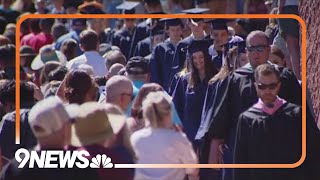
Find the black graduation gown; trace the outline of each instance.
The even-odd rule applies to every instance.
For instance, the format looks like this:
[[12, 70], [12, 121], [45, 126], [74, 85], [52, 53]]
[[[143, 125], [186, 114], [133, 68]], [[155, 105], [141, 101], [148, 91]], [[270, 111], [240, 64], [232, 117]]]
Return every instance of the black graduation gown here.
[[176, 47], [168, 39], [164, 41], [165, 42], [159, 44], [153, 49], [152, 54], [150, 61], [151, 78], [151, 82], [154, 82], [160, 84], [164, 89], [167, 93], [172, 79], [175, 74], [177, 73], [175, 69], [173, 67], [173, 63], [174, 53], [176, 49]]
[[138, 43], [135, 49], [134, 56], [140, 56], [144, 57], [147, 56], [152, 53], [152, 46], [151, 48], [152, 44], [151, 39], [152, 38], [148, 37], [143, 40], [139, 42]]
[[213, 63], [215, 66], [216, 67], [219, 69], [221, 69], [223, 62], [223, 55], [222, 51], [217, 51], [217, 56], [213, 57], [212, 59]]
[[141, 36], [142, 38], [143, 36], [143, 39], [148, 37], [149, 35], [149, 28], [146, 22], [146, 20], [144, 20], [138, 24], [137, 27], [141, 33], [140, 32]]
[[208, 84], [208, 79], [203, 80], [200, 84], [192, 88], [189, 87], [189, 79], [191, 74], [189, 73], [184, 76], [181, 79], [178, 83], [175, 92], [172, 97], [179, 116], [183, 123], [184, 131], [191, 142], [195, 145], [195, 136], [198, 130], [201, 120], [202, 110], [204, 103], [206, 92]]
[[119, 47], [121, 51], [125, 56], [128, 61], [131, 57], [132, 57], [136, 46], [138, 42], [145, 38], [144, 36], [143, 38], [143, 32], [142, 32], [137, 28], [133, 28], [135, 29], [131, 32], [125, 27], [122, 28], [114, 34], [114, 36], [112, 40], [112, 45], [117, 46]]
[[[201, 122], [197, 133], [195, 139], [202, 142], [205, 135], [208, 131], [210, 121], [206, 121], [207, 119], [203, 117], [209, 116], [207, 115], [213, 113], [212, 111], [216, 109], [215, 108], [211, 106], [213, 105], [212, 102], [214, 102], [217, 98], [221, 98], [223, 96], [216, 96], [220, 93], [216, 92], [218, 91], [218, 87], [217, 89], [219, 83], [223, 83], [221, 81], [217, 81], [213, 83], [209, 83], [206, 92], [205, 99], [202, 112], [201, 118]], [[219, 89], [222, 90], [224, 89]]]
[[[274, 114], [270, 115], [255, 107], [250, 108], [239, 116], [239, 121], [238, 121], [235, 145], [234, 163], [241, 164], [292, 164], [298, 162], [302, 154], [302, 112], [301, 107], [290, 103], [284, 103]], [[295, 169], [234, 169], [234, 180], [280, 180], [284, 179], [293, 180], [299, 180], [308, 179], [308, 172], [304, 165]]]
[[[147, 24], [147, 20], [146, 19], [144, 20], [137, 25], [137, 27], [141, 33], [141, 35], [143, 38], [143, 39], [148, 37], [150, 34], [150, 28]], [[163, 12], [154, 12], [152, 13], [148, 13], [151, 14], [166, 14]]]
[[111, 30], [110, 28], [106, 28], [100, 35], [99, 39], [101, 44], [102, 43], [112, 44], [114, 33], [115, 35], [115, 30]]
[[[232, 163], [233, 159], [233, 155], [235, 131], [239, 115], [258, 101], [258, 99], [254, 84], [254, 72], [251, 66], [248, 64], [245, 66], [238, 69], [224, 80], [218, 84], [217, 96], [220, 97], [213, 100], [211, 108], [215, 109], [209, 109], [210, 113], [206, 114], [204, 121], [208, 121], [207, 125], [210, 126], [205, 128], [208, 132], [202, 132], [205, 134], [204, 138], [205, 142], [203, 154], [202, 158], [207, 159], [208, 155], [208, 149], [210, 149], [210, 142], [212, 138], [220, 138], [225, 140], [225, 142], [229, 147], [229, 151], [224, 154], [225, 158], [225, 163]], [[280, 79], [282, 84], [279, 92], [279, 96], [289, 102], [296, 104], [301, 105], [301, 87], [294, 75], [293, 72], [286, 68], [279, 68], [281, 75]]]

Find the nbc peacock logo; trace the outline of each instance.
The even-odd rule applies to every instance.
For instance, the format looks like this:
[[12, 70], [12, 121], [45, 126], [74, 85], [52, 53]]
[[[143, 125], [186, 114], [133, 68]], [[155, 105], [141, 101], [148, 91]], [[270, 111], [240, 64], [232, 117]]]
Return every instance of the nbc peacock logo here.
[[90, 167], [93, 168], [98, 168], [102, 167], [103, 168], [111, 168], [113, 167], [113, 163], [111, 162], [111, 158], [106, 156], [104, 153], [103, 155], [97, 154], [96, 156], [91, 159]]

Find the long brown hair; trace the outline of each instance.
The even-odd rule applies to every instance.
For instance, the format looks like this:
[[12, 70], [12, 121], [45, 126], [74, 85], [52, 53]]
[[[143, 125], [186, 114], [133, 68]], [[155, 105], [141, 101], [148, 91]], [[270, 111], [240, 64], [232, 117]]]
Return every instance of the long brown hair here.
[[[219, 72], [217, 68], [215, 66], [211, 60], [210, 56], [208, 52], [209, 51], [200, 51], [202, 52], [204, 56], [205, 70], [205, 80], [208, 81], [216, 74]], [[191, 74], [189, 78], [189, 88], [193, 88], [199, 85], [201, 82], [198, 70], [196, 68], [194, 65], [193, 61], [192, 54], [190, 54], [189, 61], [191, 69]]]
[[[223, 62], [224, 62], [219, 72], [212, 77], [209, 82], [209, 84], [212, 84], [216, 82], [224, 79], [236, 69], [239, 68], [239, 62], [238, 55], [235, 55], [238, 49], [237, 47], [230, 48], [226, 56], [224, 56]], [[231, 60], [232, 58], [232, 62]]]

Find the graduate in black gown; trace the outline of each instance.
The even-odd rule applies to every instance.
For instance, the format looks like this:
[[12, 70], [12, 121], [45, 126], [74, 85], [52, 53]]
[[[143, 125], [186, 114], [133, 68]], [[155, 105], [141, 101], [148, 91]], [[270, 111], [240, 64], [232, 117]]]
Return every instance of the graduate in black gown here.
[[227, 43], [228, 43], [228, 31], [227, 24], [226, 24], [228, 20], [226, 19], [216, 19], [208, 21], [211, 22], [211, 28], [212, 28], [211, 32], [211, 36], [213, 39], [213, 46], [210, 47], [209, 52], [215, 65], [220, 69], [221, 68], [223, 63], [222, 61], [222, 57], [223, 45]]
[[158, 45], [160, 43], [164, 41], [164, 27], [160, 25], [155, 25], [150, 31], [150, 36], [139, 42], [138, 42], [137, 46], [135, 50], [134, 56], [140, 56], [145, 57], [151, 54], [154, 47]]
[[[112, 45], [117, 46], [120, 48], [121, 52], [125, 55], [126, 59], [130, 59], [133, 56], [135, 48], [138, 42], [147, 37], [143, 35], [143, 31], [136, 27], [136, 19], [126, 18], [128, 19], [124, 19], [124, 24], [122, 28], [114, 34], [114, 36], [112, 40]], [[126, 1], [115, 8], [122, 10], [122, 13], [127, 14], [133, 14], [135, 13], [135, 9], [139, 4], [139, 2]]]
[[165, 23], [165, 29], [167, 33], [170, 36], [165, 41], [159, 44], [154, 48], [152, 53], [150, 62], [151, 74], [151, 82], [154, 82], [160, 84], [164, 89], [164, 90], [168, 92], [169, 86], [172, 79], [176, 72], [176, 71], [173, 67], [174, 53], [176, 49], [178, 42], [181, 40], [182, 32], [183, 25], [181, 19], [175, 19], [169, 18], [171, 19], [161, 19], [160, 21], [166, 22]]
[[[160, 0], [143, 0], [144, 7], [149, 14], [165, 14], [163, 11], [162, 6]], [[145, 19], [147, 20], [144, 20], [137, 25], [137, 27], [142, 33], [140, 34], [146, 38], [148, 37], [152, 28], [151, 25], [152, 27], [153, 22], [152, 23], [149, 19]], [[152, 19], [152, 21], [158, 21], [160, 19]]]
[[[236, 70], [226, 78], [218, 84], [217, 97], [213, 102], [209, 113], [204, 117], [208, 123], [206, 128], [207, 130], [203, 138], [204, 142], [204, 146], [202, 150], [202, 155], [201, 159], [207, 159], [208, 163], [222, 163], [220, 160], [222, 155], [219, 149], [223, 143], [225, 146], [223, 156], [224, 163], [233, 163], [234, 140], [236, 127], [239, 115], [258, 101], [257, 94], [254, 85], [255, 80], [254, 77], [254, 69], [259, 65], [268, 63], [270, 48], [267, 35], [261, 31], [252, 31], [247, 38], [247, 55], [250, 63]], [[301, 105], [301, 87], [294, 75], [292, 71], [286, 68], [279, 68], [281, 73], [280, 80], [282, 84], [280, 89], [279, 96], [289, 102]], [[230, 169], [226, 169], [224, 172], [224, 179], [232, 179], [232, 174]]]
[[183, 123], [184, 131], [189, 139], [197, 150], [198, 147], [196, 143], [194, 139], [199, 127], [201, 119], [202, 109], [206, 93], [208, 82], [218, 71], [218, 70], [213, 64], [208, 53], [208, 49], [211, 44], [210, 40], [193, 40], [188, 47], [188, 61], [190, 68], [190, 72], [183, 76], [177, 85], [175, 92], [172, 96], [179, 116]]
[[[185, 65], [186, 57], [186, 51], [183, 50], [190, 45], [192, 40], [211, 39], [210, 36], [205, 33], [204, 28], [204, 19], [200, 18], [194, 18], [192, 19], [187, 19], [186, 25], [190, 28], [191, 32], [190, 36], [187, 37], [182, 40], [178, 43], [174, 58], [175, 62], [175, 64], [178, 68], [177, 71], [179, 71], [183, 69]], [[182, 11], [182, 13], [193, 14], [201, 14], [206, 12], [210, 10], [206, 8], [192, 8], [194, 9], [190, 9]]]
[[[220, 92], [218, 94], [217, 89], [218, 84], [224, 83], [226, 82], [225, 78], [226, 78], [235, 70], [245, 65], [244, 63], [243, 65], [242, 55], [245, 54], [245, 50], [246, 46], [245, 41], [241, 41], [237, 42], [230, 42], [224, 45], [224, 54], [223, 59], [224, 59], [222, 68], [220, 70], [214, 77], [210, 79], [207, 90], [203, 109], [202, 114], [202, 120], [195, 139], [199, 141], [202, 141], [204, 136], [208, 131], [208, 123], [210, 123], [209, 119], [206, 118], [209, 113], [210, 115], [214, 109], [216, 108], [212, 107], [214, 101], [218, 101], [217, 98], [221, 98], [223, 96], [217, 96]], [[224, 91], [220, 87], [219, 91]], [[208, 163], [207, 161], [203, 161], [202, 163]]]
[[[254, 84], [259, 98], [258, 102], [240, 115], [237, 126], [235, 145], [234, 163], [241, 164], [292, 164], [298, 162], [302, 155], [302, 110], [300, 106], [291, 103], [277, 96], [281, 86], [280, 73], [278, 69], [275, 65], [267, 64], [262, 64], [256, 68], [254, 76], [256, 80]], [[293, 169], [234, 169], [234, 180], [279, 180], [286, 179], [290, 180], [319, 179], [320, 175], [307, 167], [308, 164]], [[311, 139], [311, 141], [318, 143], [320, 142], [319, 132], [312, 135], [317, 139]], [[314, 153], [319, 153], [319, 151]]]
[[[207, 118], [208, 114], [212, 114], [216, 107], [213, 107], [213, 101], [219, 101], [219, 98], [223, 97], [218, 95], [226, 89], [218, 88], [220, 83], [224, 83], [225, 78], [231, 73], [238, 68], [242, 67], [242, 56], [245, 51], [245, 41], [239, 41], [241, 42], [233, 41], [235, 42], [230, 42], [224, 45], [224, 58], [223, 65], [219, 72], [214, 77], [210, 79], [207, 89], [201, 117], [201, 122], [196, 135], [195, 140], [200, 146], [201, 151], [200, 152], [199, 157], [200, 157], [199, 161], [204, 164], [208, 163], [208, 159], [207, 155], [209, 150], [208, 145], [204, 144], [204, 139], [205, 135], [208, 131], [209, 126], [210, 122]], [[222, 174], [220, 170], [212, 169], [200, 169], [200, 180], [209, 180], [213, 179], [217, 180], [222, 179]], [[201, 148], [203, 146], [207, 148]]]

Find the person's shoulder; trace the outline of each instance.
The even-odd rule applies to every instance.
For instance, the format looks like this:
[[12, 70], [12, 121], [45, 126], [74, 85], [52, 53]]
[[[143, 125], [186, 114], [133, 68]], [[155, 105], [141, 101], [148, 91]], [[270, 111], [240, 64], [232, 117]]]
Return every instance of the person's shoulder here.
[[191, 72], [189, 72], [187, 73], [182, 75], [181, 78], [182, 81], [188, 81], [191, 75]]
[[82, 59], [86, 57], [82, 54], [82, 55], [76, 57], [67, 62], [67, 64], [71, 64], [76, 63], [76, 62], [81, 60]]
[[295, 76], [293, 71], [289, 68], [275, 65], [278, 69], [280, 71], [281, 77], [288, 78]]
[[73, 38], [73, 31], [72, 31], [68, 33], [63, 35], [57, 39], [57, 43], [63, 43], [66, 39]]
[[83, 54], [81, 55], [76, 57], [72, 59], [66, 63], [66, 66], [68, 69], [75, 68], [74, 66], [79, 65], [79, 62], [81, 65], [81, 63], [85, 58]]
[[139, 42], [141, 44], [150, 44], [151, 42], [151, 41], [150, 37], [148, 37], [144, 39]]
[[185, 38], [178, 42], [180, 43], [177, 44], [183, 45], [187, 45], [191, 42], [192, 38], [189, 36]]
[[6, 114], [2, 117], [2, 121], [7, 122], [15, 122], [16, 112], [14, 111], [12, 112], [10, 112]]
[[138, 22], [137, 28], [140, 29], [147, 28], [147, 24], [145, 19], [144, 21], [143, 21], [139, 23]]
[[301, 114], [302, 112], [302, 107], [298, 105], [288, 102], [286, 103], [282, 106], [282, 107], [285, 113], [288, 113], [292, 115], [295, 114]]
[[190, 143], [190, 142], [185, 133], [181, 131], [176, 131], [172, 130], [171, 132], [170, 130], [171, 134], [169, 134], [170, 136], [171, 141], [176, 145], [182, 145], [180, 144], [189, 145]]
[[235, 70], [232, 74], [232, 75], [237, 76], [245, 76], [253, 74], [254, 72], [251, 66], [249, 65], [251, 64], [248, 64]]
[[258, 121], [259, 121], [263, 120], [257, 117], [263, 117], [264, 115], [262, 111], [254, 107], [251, 107], [239, 115], [238, 122], [239, 124], [244, 125], [248, 127], [252, 127], [251, 126], [252, 123]]
[[247, 110], [240, 114], [240, 117], [245, 118], [249, 118], [253, 117], [257, 115], [262, 115], [263, 113], [260, 109], [256, 108], [253, 106], [247, 109]]
[[106, 28], [102, 31], [106, 34], [114, 34], [116, 32], [115, 29], [108, 27], [109, 28]]
[[137, 143], [140, 140], [149, 136], [151, 132], [151, 129], [149, 128], [145, 128], [138, 130], [133, 133], [130, 137], [130, 140], [133, 145]]
[[163, 42], [159, 43], [158, 45], [156, 45], [155, 49], [159, 50], [160, 49], [165, 50], [165, 48], [167, 45], [167, 43]]
[[124, 28], [122, 28], [120, 29], [113, 34], [116, 36], [124, 36], [122, 35], [126, 32]]
[[[16, 111], [11, 111], [13, 112], [10, 112], [4, 115], [2, 118], [3, 121], [14, 122], [15, 122], [16, 116]], [[24, 121], [28, 116], [29, 111], [30, 113], [30, 109], [20, 109], [20, 115], [21, 119], [19, 120]]]

